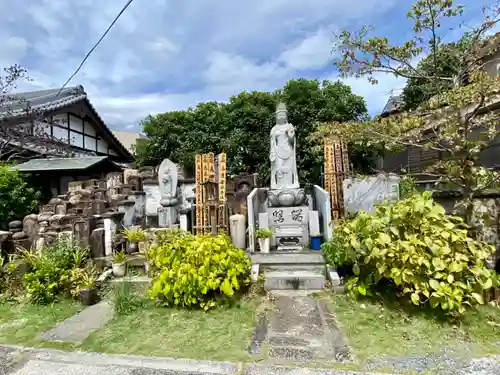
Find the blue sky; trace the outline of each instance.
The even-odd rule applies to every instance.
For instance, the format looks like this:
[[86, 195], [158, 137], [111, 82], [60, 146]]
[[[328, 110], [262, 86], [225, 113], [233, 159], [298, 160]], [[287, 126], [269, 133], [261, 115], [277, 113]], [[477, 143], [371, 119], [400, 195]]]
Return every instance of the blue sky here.
[[[186, 108], [207, 100], [223, 100], [243, 90], [273, 90], [282, 86], [287, 80], [300, 77], [336, 80], [337, 75], [331, 63], [332, 33], [342, 28], [355, 29], [364, 24], [372, 24], [379, 33], [401, 41], [409, 34], [409, 24], [404, 16], [413, 2], [409, 0], [193, 0], [135, 0], [70, 84], [84, 86], [92, 102], [110, 127], [116, 129], [138, 130], [138, 122], [148, 114]], [[0, 7], [4, 20], [0, 25], [0, 67], [18, 63], [28, 69], [33, 81], [20, 86], [22, 90], [56, 88], [64, 83], [124, 4], [126, 0], [1, 0]], [[379, 113], [393, 89], [400, 89], [405, 83], [390, 76], [380, 76], [380, 85], [373, 86], [363, 79], [346, 79], [355, 92], [365, 97], [371, 114]], [[466, 7], [465, 21], [478, 22], [481, 5], [496, 2], [492, 0], [467, 0], [462, 2]]]

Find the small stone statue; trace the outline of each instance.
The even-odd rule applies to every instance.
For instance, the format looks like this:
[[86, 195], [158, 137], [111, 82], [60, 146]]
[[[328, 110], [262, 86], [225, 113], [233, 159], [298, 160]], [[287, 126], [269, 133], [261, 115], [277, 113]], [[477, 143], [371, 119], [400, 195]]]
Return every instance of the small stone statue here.
[[171, 169], [167, 167], [164, 172], [163, 177], [163, 181], [165, 193], [166, 196], [172, 196], [174, 191], [173, 187], [172, 186], [172, 173]]
[[178, 180], [177, 171], [177, 167], [175, 163], [168, 159], [164, 159], [159, 168], [158, 174], [158, 178], [159, 186], [162, 196], [162, 200], [170, 202], [164, 205], [168, 206], [177, 204], [177, 198], [176, 200], [177, 190], [177, 184]]
[[287, 115], [287, 110], [285, 104], [281, 103], [277, 106], [276, 115], [276, 124], [271, 131], [270, 159], [271, 163], [271, 189], [290, 189], [299, 188], [298, 176], [296, 162], [296, 143], [294, 126], [288, 122]]

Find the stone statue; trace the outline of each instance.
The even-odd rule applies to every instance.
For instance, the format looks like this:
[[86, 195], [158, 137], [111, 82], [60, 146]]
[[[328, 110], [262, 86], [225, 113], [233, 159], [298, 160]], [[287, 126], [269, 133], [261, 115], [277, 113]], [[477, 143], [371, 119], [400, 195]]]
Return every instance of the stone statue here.
[[294, 126], [288, 122], [287, 115], [287, 110], [285, 104], [281, 103], [277, 106], [276, 115], [276, 124], [271, 130], [270, 160], [271, 162], [271, 190], [299, 188], [298, 176], [296, 162], [296, 143]]
[[177, 186], [178, 180], [177, 169], [177, 165], [168, 159], [164, 159], [160, 165], [158, 171], [158, 175], [159, 189], [161, 193], [162, 198], [160, 204], [165, 207], [174, 206], [178, 204], [179, 200], [177, 197]]
[[163, 174], [163, 183], [166, 197], [167, 196], [172, 196], [174, 191], [172, 187], [172, 172], [170, 168], [166, 168]]
[[168, 159], [165, 159], [160, 165], [158, 172], [158, 179], [160, 190], [163, 196], [168, 197], [173, 197], [176, 195], [177, 185], [177, 165]]

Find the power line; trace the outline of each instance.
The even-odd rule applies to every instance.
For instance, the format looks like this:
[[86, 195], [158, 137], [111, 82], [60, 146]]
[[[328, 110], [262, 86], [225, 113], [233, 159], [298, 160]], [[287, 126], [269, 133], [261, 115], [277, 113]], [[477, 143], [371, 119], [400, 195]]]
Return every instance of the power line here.
[[72, 75], [68, 79], [59, 90], [56, 96], [57, 99], [61, 92], [74, 77], [80, 70], [83, 66], [86, 61], [108, 33], [121, 16], [134, 0], [128, 0], [121, 10], [97, 42], [89, 51], [85, 56], [78, 67]]

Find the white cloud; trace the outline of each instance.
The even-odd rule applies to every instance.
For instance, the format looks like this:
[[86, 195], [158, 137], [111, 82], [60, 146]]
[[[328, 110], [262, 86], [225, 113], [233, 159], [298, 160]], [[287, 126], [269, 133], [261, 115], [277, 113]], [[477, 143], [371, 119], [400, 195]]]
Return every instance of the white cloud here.
[[[290, 79], [302, 76], [309, 78], [335, 77], [330, 61], [332, 32], [339, 27], [356, 27], [365, 23], [386, 23], [386, 12], [399, 3], [395, 0], [366, 0], [362, 6], [342, 0], [245, 0], [235, 2], [230, 0], [180, 1], [180, 0], [134, 1], [70, 84], [84, 86], [91, 100], [107, 123], [114, 128], [123, 128], [136, 124], [148, 114], [186, 108], [207, 100], [223, 100], [242, 90], [274, 90]], [[59, 86], [69, 77], [85, 55], [123, 6], [122, 0], [76, 2], [72, 0], [1, 0], [0, 10], [7, 20], [0, 25], [0, 40], [9, 41], [0, 45], [0, 61], [4, 66], [11, 63], [20, 63], [26, 66], [34, 80], [29, 85], [23, 84], [22, 89], [41, 89]], [[384, 101], [378, 91], [392, 88], [393, 81], [384, 79], [379, 86], [371, 87], [365, 81], [346, 80], [352, 85], [355, 92], [365, 95], [371, 108], [382, 106]]]
[[332, 33], [327, 31], [324, 29], [320, 29], [306, 38], [295, 43], [288, 49], [287, 49], [280, 54], [278, 61], [282, 62], [287, 65], [290, 69], [300, 70], [309, 69], [318, 69], [323, 68], [329, 64], [331, 60], [331, 55]]
[[380, 114], [380, 113], [390, 96], [400, 94], [406, 83], [406, 80], [389, 74], [379, 73], [373, 76], [378, 80], [378, 84], [372, 84], [365, 78], [355, 78], [353, 77], [341, 80], [346, 84], [349, 85], [354, 93], [363, 97], [367, 100], [368, 110], [371, 116]]
[[237, 55], [233, 55], [217, 51], [208, 56], [208, 66], [205, 72], [206, 81], [208, 85], [214, 85], [234, 93], [233, 91], [239, 91], [246, 87], [253, 90], [260, 90], [279, 81], [283, 80], [287, 73], [287, 68], [273, 61], [267, 62], [260, 64], [251, 61], [243, 56]]

